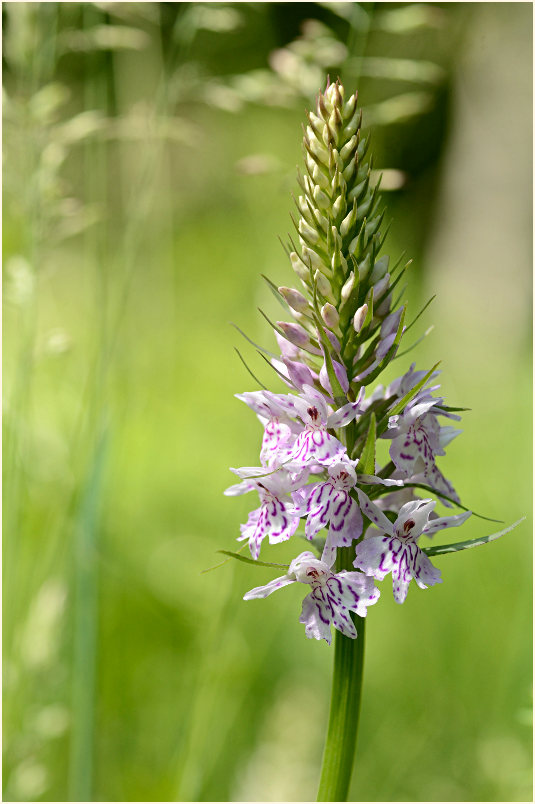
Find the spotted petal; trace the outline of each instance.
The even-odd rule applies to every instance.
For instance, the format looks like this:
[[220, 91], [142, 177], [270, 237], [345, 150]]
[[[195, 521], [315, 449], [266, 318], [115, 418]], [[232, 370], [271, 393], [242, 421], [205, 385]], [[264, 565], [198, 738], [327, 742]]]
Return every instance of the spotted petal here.
[[368, 576], [372, 576], [381, 582], [392, 569], [393, 565], [392, 555], [390, 549], [390, 543], [391, 539], [387, 536], [374, 536], [363, 540], [357, 544], [356, 551], [356, 557], [353, 563], [355, 567], [361, 570]]
[[330, 646], [332, 639], [330, 627], [332, 619], [331, 609], [326, 603], [321, 594], [317, 595], [317, 590], [313, 590], [303, 601], [301, 614], [299, 620], [301, 623], [305, 624], [305, 632], [307, 637], [319, 640], [324, 639]]
[[266, 425], [264, 432], [260, 456], [261, 462], [267, 466], [273, 466], [283, 461], [286, 457], [282, 452], [283, 449], [291, 444], [295, 437], [289, 425], [282, 422], [276, 419], [272, 419]]
[[418, 586], [423, 589], [442, 582], [441, 575], [441, 571], [433, 565], [429, 559], [422, 550], [418, 549], [418, 550], [413, 569], [413, 576]]
[[415, 540], [419, 537], [427, 524], [430, 514], [436, 505], [436, 501], [429, 499], [411, 501], [403, 505], [396, 520], [393, 525], [394, 533], [398, 536], [405, 538], [409, 537]]
[[324, 464], [345, 452], [345, 447], [340, 441], [323, 429], [305, 429], [297, 438], [290, 454], [289, 459], [290, 463], [296, 464], [302, 466], [314, 463]]
[[341, 582], [342, 588], [342, 601], [345, 606], [354, 611], [361, 617], [367, 616], [367, 607], [376, 603], [380, 596], [380, 592], [374, 583], [373, 578], [367, 576], [360, 572], [354, 572], [342, 571], [337, 576]]
[[442, 517], [431, 520], [428, 523], [424, 528], [423, 533], [427, 536], [432, 537], [436, 532], [445, 528], [460, 526], [471, 516], [471, 512], [469, 511], [461, 514], [449, 517]]
[[390, 535], [394, 535], [393, 525], [385, 515], [368, 497], [363, 491], [357, 488], [357, 493], [359, 500], [361, 510], [370, 521], [376, 524], [379, 529]]
[[300, 519], [293, 514], [293, 506], [289, 506], [276, 498], [272, 497], [263, 502], [260, 508], [250, 513], [247, 523], [240, 528], [242, 534], [241, 540], [245, 539], [249, 540], [249, 546], [253, 559], [258, 559], [262, 542], [267, 535], [271, 544], [287, 540], [294, 534]]

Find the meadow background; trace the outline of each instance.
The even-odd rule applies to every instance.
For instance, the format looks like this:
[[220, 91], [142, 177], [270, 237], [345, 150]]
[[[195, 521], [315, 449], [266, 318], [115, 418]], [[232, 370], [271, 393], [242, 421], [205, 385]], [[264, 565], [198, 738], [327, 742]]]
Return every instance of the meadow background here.
[[[307, 640], [298, 621], [302, 592], [293, 587], [261, 603], [240, 600], [245, 591], [270, 579], [272, 572], [231, 561], [206, 575], [201, 571], [220, 562], [217, 549], [232, 549], [252, 500], [221, 495], [234, 480], [227, 466], [256, 465], [261, 433], [256, 417], [232, 395], [255, 387], [233, 349], [237, 347], [272, 390], [281, 390], [275, 376], [229, 322], [269, 349], [275, 341], [257, 307], [281, 317], [261, 274], [289, 286], [294, 276], [277, 238], [288, 233], [304, 113], [328, 74], [359, 90], [366, 125], [372, 125], [375, 167], [384, 171], [384, 202], [392, 222], [384, 253], [414, 257], [406, 295], [413, 314], [436, 292], [417, 334], [436, 326], [414, 352], [396, 361], [389, 377], [442, 360], [442, 386], [449, 404], [466, 406], [462, 434], [439, 464], [470, 508], [508, 524], [526, 514], [525, 524], [491, 546], [436, 559], [445, 583], [430, 591], [412, 590], [404, 607], [394, 604], [387, 579], [380, 605], [370, 611], [360, 736], [350, 801], [531, 801], [531, 462], [532, 8], [530, 3], [217, 3], [22, 3], [4, 2], [3, 398], [3, 537], [4, 801], [298, 801], [315, 799], [328, 707], [332, 653], [326, 645]], [[462, 538], [487, 534], [500, 527], [473, 517]], [[296, 546], [272, 547], [272, 561], [292, 559]]]

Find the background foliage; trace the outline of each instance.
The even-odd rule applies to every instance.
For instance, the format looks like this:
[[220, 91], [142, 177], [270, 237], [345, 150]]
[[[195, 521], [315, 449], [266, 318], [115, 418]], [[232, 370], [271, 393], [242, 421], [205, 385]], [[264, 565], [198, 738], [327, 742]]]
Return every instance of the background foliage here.
[[[468, 506], [509, 523], [530, 511], [530, 458], [531, 16], [530, 4], [280, 3], [4, 3], [4, 21], [4, 799], [9, 800], [307, 800], [315, 797], [330, 684], [329, 647], [303, 639], [297, 588], [257, 605], [240, 601], [245, 591], [270, 579], [270, 570], [230, 562], [206, 575], [200, 572], [218, 562], [217, 549], [231, 549], [250, 500], [222, 498], [232, 478], [226, 467], [255, 464], [260, 435], [259, 423], [232, 394], [254, 388], [232, 348], [238, 346], [268, 385], [278, 391], [276, 377], [227, 323], [232, 321], [269, 348], [273, 338], [255, 307], [278, 313], [260, 272], [279, 284], [291, 284], [291, 270], [276, 237], [287, 232], [304, 111], [330, 70], [352, 90], [357, 84], [384, 182], [391, 227], [385, 252], [415, 257], [407, 296], [413, 313], [434, 292], [438, 297], [418, 325], [422, 335], [433, 321], [435, 329], [414, 352], [394, 364], [400, 375], [414, 358], [422, 369], [442, 358], [443, 389], [452, 405], [468, 406], [463, 433], [441, 465]], [[361, 733], [351, 800], [530, 800], [530, 524], [491, 546], [438, 560], [445, 583], [429, 592], [412, 591], [404, 607], [395, 606], [385, 582], [383, 604], [370, 613]], [[478, 519], [465, 539], [496, 530]], [[280, 561], [294, 557], [294, 547], [279, 545]]]

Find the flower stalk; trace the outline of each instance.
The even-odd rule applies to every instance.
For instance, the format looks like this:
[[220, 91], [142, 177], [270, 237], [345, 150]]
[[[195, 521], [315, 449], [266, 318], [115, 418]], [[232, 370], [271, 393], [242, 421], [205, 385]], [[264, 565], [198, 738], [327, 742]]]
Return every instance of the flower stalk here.
[[[371, 158], [366, 162], [369, 138], [362, 135], [356, 94], [347, 99], [339, 81], [319, 94], [316, 113], [310, 113], [304, 136], [305, 175], [299, 175], [297, 242], [291, 239], [287, 251], [301, 289], [270, 284], [294, 320], [272, 324], [281, 354], [268, 362], [291, 393], [273, 393], [265, 389], [236, 395], [256, 413], [264, 429], [259, 466], [233, 469], [241, 481], [226, 490], [227, 495], [258, 493], [259, 506], [250, 513], [238, 539], [248, 542], [252, 564], [266, 565], [259, 559], [265, 545], [304, 537], [313, 549], [302, 552], [287, 566], [286, 573], [244, 594], [245, 600], [266, 598], [284, 586], [299, 583], [307, 587], [299, 620], [307, 637], [332, 643], [332, 625], [336, 629], [331, 707], [318, 795], [319, 802], [347, 800], [356, 746], [363, 674], [365, 617], [381, 595], [375, 583], [391, 574], [394, 599], [402, 605], [412, 580], [422, 590], [442, 582], [440, 570], [428, 558], [496, 539], [511, 528], [489, 537], [431, 548], [419, 547], [419, 537], [431, 537], [442, 529], [463, 525], [471, 515], [436, 463], [460, 431], [441, 421], [461, 418], [437, 395], [437, 367], [417, 372], [414, 365], [387, 387], [369, 387], [398, 354], [400, 342], [412, 324], [405, 325], [406, 307], [394, 292], [406, 268], [400, 261], [391, 267], [388, 256], [379, 256], [384, 242], [378, 185], [371, 186]], [[389, 459], [382, 468], [376, 460], [376, 439], [389, 440]], [[441, 517], [434, 510], [437, 503], [464, 509], [462, 514]], [[415, 495], [422, 488], [426, 493], [424, 500]]]
[[[338, 632], [335, 636], [333, 672], [329, 720], [324, 751], [317, 801], [347, 801], [354, 762], [358, 731], [364, 664], [366, 619], [353, 615], [358, 637], [353, 640]], [[351, 566], [352, 553], [351, 548], [345, 548], [340, 551], [339, 563]]]

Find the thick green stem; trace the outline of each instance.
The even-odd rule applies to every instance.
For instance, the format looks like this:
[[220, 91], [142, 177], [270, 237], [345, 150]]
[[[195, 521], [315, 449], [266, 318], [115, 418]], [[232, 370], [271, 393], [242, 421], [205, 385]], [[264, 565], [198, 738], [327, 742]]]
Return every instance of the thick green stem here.
[[[337, 631], [335, 635], [333, 678], [332, 686], [330, 716], [324, 752], [322, 769], [317, 799], [319, 801], [346, 801], [352, 772], [357, 739], [363, 671], [365, 639], [365, 620], [354, 613], [353, 616], [358, 635], [357, 639], [352, 639]], [[353, 569], [351, 562], [354, 552], [349, 548], [343, 548], [340, 553], [337, 569]]]

